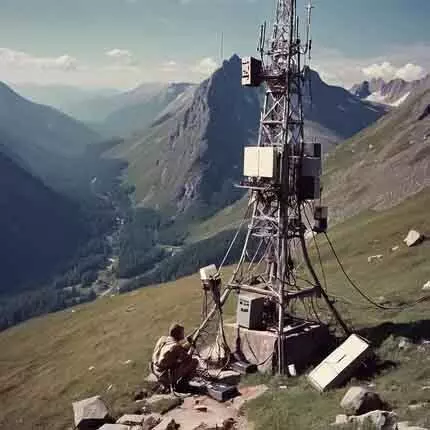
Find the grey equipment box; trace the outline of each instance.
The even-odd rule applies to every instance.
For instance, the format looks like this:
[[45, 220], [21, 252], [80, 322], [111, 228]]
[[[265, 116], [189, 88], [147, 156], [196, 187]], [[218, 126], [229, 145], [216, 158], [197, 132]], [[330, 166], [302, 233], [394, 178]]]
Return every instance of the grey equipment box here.
[[237, 311], [237, 326], [245, 328], [252, 330], [257, 330], [262, 329], [265, 297], [257, 294], [248, 293], [246, 294], [240, 294], [238, 298]]
[[350, 378], [360, 365], [371, 355], [372, 351], [369, 342], [357, 335], [353, 334], [314, 369], [307, 377], [310, 383], [318, 390], [322, 392], [331, 388], [338, 386]]
[[216, 400], [220, 402], [224, 402], [233, 398], [238, 395], [238, 390], [236, 386], [232, 386], [220, 383], [211, 383], [207, 385], [207, 395]]

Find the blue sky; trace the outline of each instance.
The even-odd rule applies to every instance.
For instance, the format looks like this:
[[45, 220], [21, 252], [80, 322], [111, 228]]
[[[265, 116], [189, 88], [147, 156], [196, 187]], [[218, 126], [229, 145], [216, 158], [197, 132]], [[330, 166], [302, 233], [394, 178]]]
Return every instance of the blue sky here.
[[[220, 63], [220, 34], [224, 33], [224, 56], [228, 57], [234, 52], [243, 55], [255, 53], [259, 24], [266, 19], [270, 21], [273, 15], [275, 0], [0, 0], [0, 79], [14, 82], [61, 83], [86, 86], [102, 86], [131, 87], [143, 81], [201, 80]], [[348, 85], [365, 77], [381, 76], [387, 79], [398, 76], [413, 80], [430, 70], [430, 0], [314, 0], [313, 32], [314, 48], [314, 65], [328, 82]], [[299, 10], [304, 11], [304, 0], [299, 0]]]

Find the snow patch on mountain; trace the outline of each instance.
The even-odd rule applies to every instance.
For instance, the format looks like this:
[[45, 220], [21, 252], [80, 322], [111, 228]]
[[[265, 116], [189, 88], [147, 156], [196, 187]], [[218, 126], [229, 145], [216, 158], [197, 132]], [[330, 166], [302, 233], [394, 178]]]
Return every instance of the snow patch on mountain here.
[[404, 103], [411, 93], [410, 91], [409, 91], [401, 97], [395, 102], [389, 105], [397, 107]]
[[375, 103], [383, 104], [394, 107], [397, 107], [404, 103], [409, 96], [411, 92], [412, 91], [409, 91], [394, 101], [390, 101], [390, 94], [383, 95], [380, 90], [377, 92], [373, 93], [366, 98], [364, 99], [367, 101]]

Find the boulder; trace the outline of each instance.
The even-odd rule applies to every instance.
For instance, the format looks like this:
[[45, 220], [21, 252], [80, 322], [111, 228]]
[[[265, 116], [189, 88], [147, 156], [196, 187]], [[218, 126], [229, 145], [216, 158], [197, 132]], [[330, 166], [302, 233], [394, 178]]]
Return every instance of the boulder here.
[[378, 255], [369, 256], [368, 258], [368, 262], [369, 264], [375, 262], [381, 261], [383, 259], [383, 255], [382, 254], [378, 254]]
[[166, 418], [157, 425], [154, 429], [157, 430], [176, 430], [180, 428], [180, 426], [175, 420], [170, 418]]
[[74, 419], [76, 428], [80, 430], [91, 430], [95, 428], [98, 428], [109, 421], [109, 413], [106, 406], [99, 396], [97, 396], [78, 401], [73, 403]]
[[117, 424], [122, 424], [130, 426], [135, 425], [142, 425], [145, 419], [145, 415], [130, 414], [126, 414], [117, 420]]
[[377, 430], [397, 430], [397, 417], [395, 413], [391, 412], [376, 410], [362, 415], [349, 417], [349, 422], [359, 427], [359, 428], [365, 425], [371, 425]]
[[422, 288], [423, 291], [430, 291], [430, 281], [427, 282], [427, 284], [426, 282]]
[[224, 419], [221, 429], [224, 430], [232, 430], [235, 428], [236, 424], [236, 420], [232, 418], [230, 418], [225, 420]]
[[176, 408], [182, 405], [183, 401], [183, 398], [172, 395], [155, 395], [150, 398], [146, 400], [146, 405], [151, 412], [158, 413], [163, 415]]
[[214, 427], [211, 427], [207, 424], [206, 423], [202, 423], [200, 424], [192, 430], [218, 430]]
[[415, 230], [410, 230], [407, 236], [404, 240], [404, 241], [408, 247], [411, 247], [416, 245], [422, 242], [424, 238], [424, 236], [417, 231]]
[[336, 419], [334, 423], [330, 425], [335, 426], [344, 426], [348, 424], [349, 423], [349, 419], [347, 415], [343, 414], [338, 414], [340, 415], [336, 415]]
[[402, 350], [408, 350], [411, 345], [411, 343], [409, 339], [407, 338], [401, 337], [399, 340], [398, 348]]
[[352, 415], [360, 415], [383, 408], [383, 403], [378, 394], [365, 388], [356, 386], [349, 389], [343, 398], [341, 402], [341, 407], [348, 413]]
[[152, 414], [146, 418], [145, 419], [144, 424], [143, 422], [142, 430], [150, 430], [154, 429], [157, 425], [161, 423], [162, 417], [161, 419], [161, 415], [157, 414]]
[[335, 421], [332, 425], [341, 425], [343, 426], [348, 424], [349, 423], [349, 419], [347, 415], [343, 414], [340, 414], [336, 416], [336, 420]]
[[409, 426], [409, 422], [399, 422], [397, 426], [397, 430], [429, 430], [427, 429], [422, 427], [414, 426]]

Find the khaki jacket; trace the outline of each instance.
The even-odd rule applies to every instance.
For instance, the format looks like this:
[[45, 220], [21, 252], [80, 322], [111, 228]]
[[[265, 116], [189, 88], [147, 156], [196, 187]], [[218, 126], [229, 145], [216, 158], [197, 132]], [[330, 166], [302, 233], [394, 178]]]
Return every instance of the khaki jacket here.
[[157, 370], [164, 370], [174, 368], [188, 357], [189, 344], [186, 342], [178, 342], [170, 336], [163, 336], [157, 341], [152, 357], [152, 361]]

